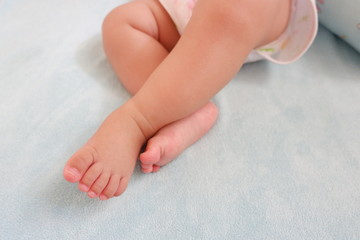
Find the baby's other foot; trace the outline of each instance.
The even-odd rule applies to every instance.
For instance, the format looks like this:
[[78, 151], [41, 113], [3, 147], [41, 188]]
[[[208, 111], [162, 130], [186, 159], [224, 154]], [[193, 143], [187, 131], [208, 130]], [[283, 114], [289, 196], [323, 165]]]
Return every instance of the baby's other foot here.
[[161, 166], [164, 166], [175, 158], [188, 147], [194, 143], [208, 132], [215, 123], [217, 118], [218, 112], [217, 108], [213, 103], [209, 102], [208, 104], [189, 116], [185, 118], [170, 124], [164, 127], [155, 134], [148, 142], [145, 151], [140, 154], [140, 159], [142, 171], [145, 173], [155, 172], [159, 170]]
[[85, 192], [91, 198], [99, 197], [102, 201], [108, 199], [114, 196], [118, 196], [124, 192], [127, 186], [133, 171], [139, 151], [145, 139], [136, 122], [125, 113], [118, 109], [111, 114], [104, 122], [99, 129], [84, 147], [80, 148], [67, 162], [64, 168], [63, 174], [65, 179], [70, 182], [79, 182], [78, 187], [80, 191]]

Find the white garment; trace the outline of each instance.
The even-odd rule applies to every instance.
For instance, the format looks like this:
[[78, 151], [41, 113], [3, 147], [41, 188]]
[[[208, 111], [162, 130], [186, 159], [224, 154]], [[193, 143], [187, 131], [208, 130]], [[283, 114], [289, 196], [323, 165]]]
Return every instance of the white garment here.
[[[317, 11], [315, 3], [315, 0], [292, 0], [292, 10], [288, 25], [285, 31], [277, 40], [253, 50], [248, 57], [247, 62], [251, 62], [263, 59], [267, 59], [273, 62], [281, 64], [285, 64], [293, 62], [300, 58], [308, 49], [311, 45], [316, 35], [318, 24]], [[169, 14], [181, 35], [185, 29], [187, 24], [191, 17], [193, 8], [195, 7], [197, 0], [159, 0]]]

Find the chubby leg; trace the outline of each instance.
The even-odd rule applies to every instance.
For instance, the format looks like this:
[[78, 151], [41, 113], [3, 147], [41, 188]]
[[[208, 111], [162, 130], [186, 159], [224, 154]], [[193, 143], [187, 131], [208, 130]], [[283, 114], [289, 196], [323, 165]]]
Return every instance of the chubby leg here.
[[230, 81], [240, 68], [251, 51], [276, 39], [284, 30], [287, 24], [290, 13], [290, 0], [259, 0], [255, 1], [249, 0], [230, 0], [226, 1], [218, 0], [198, 0], [189, 23], [178, 43], [156, 70], [151, 75], [134, 97], [127, 102], [132, 110], [141, 116], [139, 120], [140, 126], [145, 135], [149, 136], [165, 125], [189, 115], [204, 105], [221, 89]]
[[[64, 169], [64, 178], [71, 182], [79, 182], [79, 189], [87, 193], [90, 198], [99, 197], [103, 200], [120, 195], [125, 189], [134, 168], [139, 151], [141, 147], [149, 137], [138, 127], [139, 115], [127, 114], [129, 108], [125, 106], [116, 110], [108, 117], [89, 141], [69, 159]], [[125, 5], [113, 11], [104, 23], [104, 43], [107, 54], [116, 72], [121, 78], [126, 88], [132, 93], [136, 93], [141, 86], [151, 73], [163, 60], [176, 43], [178, 36], [174, 27], [169, 19], [161, 19], [162, 24], [167, 22], [167, 26], [158, 26], [153, 16], [162, 17], [169, 17], [164, 13], [158, 13], [164, 9], [155, 7], [158, 2], [153, 0], [140, 0]], [[181, 120], [167, 125], [156, 134], [149, 143], [147, 150], [141, 158], [145, 161], [143, 170], [147, 172], [156, 171], [159, 165], [164, 165], [190, 144], [206, 133], [216, 120], [216, 108], [209, 103], [193, 114]], [[192, 125], [197, 131], [191, 130]], [[136, 18], [128, 16], [143, 16]], [[186, 134], [190, 129], [191, 133]]]
[[170, 18], [157, 0], [136, 0], [116, 8], [108, 14], [103, 23], [103, 40], [105, 52], [116, 74], [125, 87], [131, 94], [135, 94], [142, 86], [151, 74], [166, 57], [176, 44], [180, 36]]
[[286, 26], [290, 10], [290, 0], [227, 0], [198, 0], [187, 28], [175, 47], [154, 71], [136, 94], [122, 106], [116, 110], [107, 118], [87, 144], [76, 153], [67, 163], [64, 170], [64, 177], [71, 182], [80, 182], [79, 189], [88, 192], [88, 196], [104, 199], [119, 194], [124, 190], [133, 170], [138, 153], [142, 145], [157, 132], [165, 126], [188, 116], [207, 104], [212, 97], [234, 76], [251, 50], [273, 40], [280, 35]]
[[[104, 47], [107, 55], [117, 75], [127, 90], [132, 94], [136, 93], [155, 69], [167, 56], [178, 40], [180, 36], [169, 16], [157, 0], [139, 0], [113, 10], [107, 17], [103, 26], [103, 31]], [[140, 155], [140, 160], [143, 172], [147, 173], [157, 171], [159, 167], [165, 165], [176, 157], [186, 148], [191, 145], [209, 131], [214, 124], [217, 117], [217, 107], [212, 103], [208, 103], [191, 115], [180, 120], [169, 124], [158, 131], [148, 142], [145, 152]], [[135, 11], [144, 17], [140, 18], [134, 15]]]

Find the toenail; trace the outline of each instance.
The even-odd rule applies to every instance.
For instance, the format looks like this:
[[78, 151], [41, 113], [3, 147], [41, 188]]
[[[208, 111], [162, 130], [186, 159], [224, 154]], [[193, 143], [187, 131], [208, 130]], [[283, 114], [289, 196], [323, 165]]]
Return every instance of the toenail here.
[[87, 192], [89, 189], [89, 187], [83, 184], [79, 184], [78, 187], [80, 190], [80, 191], [85, 192]]
[[107, 200], [109, 198], [105, 196], [106, 195], [101, 194], [100, 196], [100, 200]]
[[94, 198], [98, 196], [97, 195], [95, 192], [91, 191], [89, 193], [88, 191], [88, 195], [90, 198]]
[[79, 177], [80, 176], [80, 172], [75, 168], [68, 167], [67, 166], [66, 171], [75, 177]]
[[148, 168], [150, 169], [143, 169], [145, 168], [142, 169], [143, 173], [151, 173], [152, 171], [152, 169]]

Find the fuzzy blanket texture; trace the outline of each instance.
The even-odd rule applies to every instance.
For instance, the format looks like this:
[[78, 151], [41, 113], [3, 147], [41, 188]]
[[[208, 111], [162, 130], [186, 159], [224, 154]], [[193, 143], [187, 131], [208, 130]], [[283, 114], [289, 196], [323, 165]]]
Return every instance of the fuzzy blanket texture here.
[[273, 64], [265, 61], [245, 65], [236, 76], [213, 100], [220, 108], [220, 116], [215, 127], [208, 134], [171, 163], [155, 174], [142, 174], [137, 166], [125, 195], [106, 201], [93, 200], [77, 190], [77, 185], [66, 182], [62, 176], [62, 169], [67, 160], [94, 132], [108, 114], [127, 100], [129, 95], [117, 80], [103, 52], [101, 34], [102, 20], [111, 9], [127, 1], [119, 0], [74, 0], [70, 1], [50, 0], [0, 0], [0, 239], [242, 239], [253, 240], [323, 239], [360, 240], [360, 54], [340, 39], [321, 26], [314, 44], [306, 55], [295, 63], [285, 66]]

